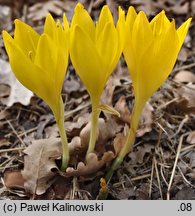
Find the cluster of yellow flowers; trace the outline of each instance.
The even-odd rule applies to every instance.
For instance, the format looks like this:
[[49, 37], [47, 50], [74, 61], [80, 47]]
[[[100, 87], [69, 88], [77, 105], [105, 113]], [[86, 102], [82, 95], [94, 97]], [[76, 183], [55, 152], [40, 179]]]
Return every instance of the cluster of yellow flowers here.
[[31, 27], [19, 20], [15, 20], [15, 30], [13, 39], [6, 31], [3, 31], [3, 38], [13, 72], [21, 83], [40, 97], [49, 105], [53, 112], [57, 122], [63, 145], [62, 170], [66, 170], [69, 160], [69, 155], [68, 144], [64, 127], [64, 105], [61, 97], [61, 93], [63, 82], [66, 72], [69, 54], [72, 64], [85, 86], [90, 96], [92, 105], [91, 130], [89, 145], [87, 155], [94, 151], [95, 144], [97, 137], [96, 132], [97, 132], [99, 112], [103, 109], [110, 109], [105, 105], [100, 105], [100, 98], [106, 83], [108, 79], [115, 67], [122, 53], [123, 53], [130, 73], [132, 78], [135, 96], [135, 102], [132, 116], [131, 117], [131, 128], [126, 142], [114, 163], [113, 162], [112, 171], [116, 169], [130, 149], [135, 139], [135, 132], [138, 126], [140, 115], [145, 104], [148, 99], [163, 83], [170, 73], [175, 63], [180, 49], [187, 33], [191, 21], [191, 17], [177, 29], [175, 27], [175, 20], [170, 21], [166, 16], [164, 10], [157, 15], [149, 22], [143, 10], [137, 14], [133, 7], [130, 7], [126, 16], [123, 10], [119, 7], [118, 20], [115, 26], [113, 18], [108, 6], [104, 6], [101, 11], [98, 21], [94, 23], [89, 14], [79, 2], [76, 7], [71, 23], [69, 23], [65, 15], [63, 17], [63, 27], [59, 20], [56, 23], [50, 14], [46, 18], [43, 33], [40, 35], [35, 31]]

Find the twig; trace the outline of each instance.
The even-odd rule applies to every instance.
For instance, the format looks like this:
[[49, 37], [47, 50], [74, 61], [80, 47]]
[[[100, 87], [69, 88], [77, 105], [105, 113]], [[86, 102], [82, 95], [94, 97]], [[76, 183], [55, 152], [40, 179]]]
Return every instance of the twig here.
[[193, 188], [195, 188], [195, 186], [188, 181], [181, 170], [179, 166], [178, 169], [181, 175], [186, 183]]
[[151, 198], [152, 190], [153, 177], [154, 173], [154, 159], [153, 157], [152, 164], [151, 174], [150, 183], [149, 194], [149, 198]]
[[173, 133], [175, 134], [171, 136], [171, 140], [174, 136], [175, 138], [179, 133], [183, 127], [185, 123], [189, 120], [189, 116], [187, 114], [185, 117], [181, 122], [179, 126], [177, 131], [175, 132], [177, 133]]
[[193, 144], [188, 146], [187, 146], [181, 149], [181, 152], [183, 152], [195, 147], [195, 144]]
[[29, 133], [30, 133], [37, 130], [38, 126], [35, 127], [30, 129], [19, 134], [17, 135], [20, 137], [21, 137], [28, 134]]
[[12, 130], [19, 140], [24, 146], [26, 146], [22, 139], [21, 138], [18, 134], [17, 132], [9, 120], [6, 120], [6, 121], [9, 125]]
[[177, 153], [175, 159], [174, 165], [172, 171], [171, 177], [169, 183], [167, 191], [167, 200], [170, 200], [170, 191], [172, 184], [175, 173], [176, 168], [178, 161], [181, 150], [182, 145], [183, 141], [183, 138], [189, 134], [189, 132], [188, 132], [184, 134], [180, 137], [180, 139], [179, 144], [177, 149]]
[[172, 103], [178, 101], [178, 98], [175, 98], [171, 100], [166, 103], [161, 105], [156, 108], [156, 112], [158, 110], [160, 110], [166, 107]]
[[179, 71], [188, 69], [194, 67], [195, 67], [195, 63], [194, 63], [180, 67], [174, 69], [173, 72], [174, 73]]
[[145, 179], [143, 178], [147, 178], [151, 176], [150, 172], [149, 174], [143, 174], [145, 175], [135, 177], [131, 179], [131, 181], [135, 181]]
[[89, 4], [88, 9], [87, 9], [89, 14], [91, 14], [94, 2], [94, 0], [91, 0]]
[[160, 168], [161, 166], [160, 171], [162, 178], [167, 186], [168, 188], [168, 183], [165, 178], [163, 171], [163, 167], [161, 163], [160, 166]]
[[71, 115], [85, 108], [90, 106], [92, 104], [90, 103], [86, 103], [85, 105], [81, 105], [76, 108], [73, 110], [66, 112], [65, 113], [65, 118], [67, 118], [71, 116], [73, 116]]
[[158, 171], [156, 158], [154, 156], [154, 165], [157, 177], [157, 180], [160, 193], [161, 199], [163, 199], [162, 191], [160, 182], [159, 173]]
[[20, 151], [25, 149], [25, 147], [20, 147], [16, 148], [12, 148], [6, 149], [1, 149], [0, 152], [1, 153], [15, 151]]

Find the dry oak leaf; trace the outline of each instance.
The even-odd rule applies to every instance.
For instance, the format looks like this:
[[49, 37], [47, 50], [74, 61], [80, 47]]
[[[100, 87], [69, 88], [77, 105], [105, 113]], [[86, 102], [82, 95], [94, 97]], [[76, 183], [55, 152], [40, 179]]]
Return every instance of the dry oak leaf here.
[[127, 124], [126, 124], [124, 128], [122, 133], [117, 133], [115, 139], [114, 137], [113, 145], [115, 153], [115, 155], [119, 155], [118, 154], [122, 148], [125, 143], [127, 139], [127, 135], [129, 131], [129, 128]]
[[[103, 154], [105, 151], [105, 147], [108, 140], [113, 138], [121, 129], [123, 126], [120, 125], [116, 123], [116, 122], [110, 115], [110, 117], [106, 122], [103, 118], [99, 118], [98, 121], [97, 141], [96, 144], [95, 149], [99, 154]], [[80, 133], [81, 143], [82, 148], [85, 149], [88, 147], [89, 139], [90, 135], [91, 123], [90, 121], [81, 131]]]
[[130, 152], [128, 155], [128, 156], [131, 160], [130, 163], [131, 165], [142, 164], [144, 160], [144, 158], [147, 152], [148, 153], [150, 154], [152, 150], [153, 148], [154, 150], [154, 146], [150, 144], [144, 144], [143, 146], [139, 146], [137, 147], [137, 151]]
[[25, 189], [28, 193], [40, 195], [44, 193], [51, 185], [53, 183], [53, 179], [56, 174], [53, 170], [58, 170], [58, 168], [55, 162], [55, 160], [59, 158], [61, 155], [61, 144], [60, 139], [56, 138], [52, 138], [48, 139], [44, 139], [38, 140], [33, 141], [31, 145], [26, 149], [24, 151], [25, 154], [24, 159], [24, 170], [22, 171], [22, 175], [25, 181], [24, 184]]
[[34, 21], [37, 21], [41, 20], [46, 17], [48, 13], [52, 13], [59, 16], [61, 15], [66, 11], [70, 10], [70, 9], [67, 3], [57, 0], [51, 0], [53, 1], [41, 2], [37, 3], [32, 6], [29, 8], [28, 19], [30, 19]]
[[89, 122], [90, 118], [90, 117], [89, 113], [87, 113], [82, 116], [78, 117], [77, 121], [76, 122], [72, 121], [66, 121], [65, 123], [65, 127], [67, 132], [71, 137], [78, 136], [84, 126]]
[[142, 113], [140, 122], [139, 127], [139, 128], [136, 132], [136, 137], [140, 137], [144, 135], [144, 134], [149, 132], [152, 131], [153, 119], [153, 110], [154, 110], [150, 103], [147, 102], [144, 108]]
[[4, 174], [4, 182], [6, 187], [10, 189], [24, 189], [24, 180], [22, 174], [21, 176], [21, 171], [6, 171]]
[[79, 162], [77, 168], [78, 169], [74, 169], [73, 167], [68, 167], [66, 170], [65, 176], [69, 177], [70, 176], [84, 176], [96, 173], [98, 171], [105, 165], [109, 162], [113, 160], [115, 157], [114, 153], [111, 151], [109, 151], [104, 153], [101, 159], [98, 159], [97, 155], [94, 153], [90, 153], [87, 160], [86, 159], [86, 164], [83, 162]]
[[188, 136], [186, 141], [190, 144], [195, 144], [195, 131], [194, 131], [190, 132], [190, 134]]
[[190, 113], [195, 114], [195, 84], [189, 83], [186, 85], [181, 87], [178, 91], [179, 96], [179, 100], [180, 101], [176, 102], [178, 107], [183, 111], [187, 113]]
[[106, 85], [106, 86], [102, 94], [101, 98], [101, 102], [102, 104], [106, 104], [110, 106], [112, 106], [112, 100], [115, 87], [113, 84], [113, 80], [112, 75], [107, 82]]
[[174, 81], [181, 83], [186, 83], [184, 82], [188, 83], [190, 82], [195, 83], [195, 74], [190, 71], [184, 70], [183, 70], [179, 72], [174, 76]]
[[115, 105], [115, 107], [114, 107], [120, 114], [120, 120], [128, 124], [129, 124], [130, 120], [130, 112], [128, 107], [127, 104], [125, 96], [121, 96]]

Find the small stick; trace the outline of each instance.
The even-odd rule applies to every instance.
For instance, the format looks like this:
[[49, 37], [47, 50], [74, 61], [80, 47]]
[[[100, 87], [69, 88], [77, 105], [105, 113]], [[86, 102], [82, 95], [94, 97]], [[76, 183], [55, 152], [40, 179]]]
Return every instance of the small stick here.
[[18, 134], [17, 132], [9, 120], [6, 120], [6, 121], [9, 125], [12, 130], [19, 140], [24, 146], [26, 146], [22, 139], [21, 138]]
[[152, 190], [153, 177], [154, 173], [154, 159], [153, 157], [152, 166], [151, 174], [150, 183], [149, 194], [149, 198], [151, 198]]
[[176, 168], [178, 161], [181, 150], [182, 145], [183, 141], [183, 138], [189, 134], [189, 132], [188, 132], [184, 134], [180, 137], [180, 139], [179, 144], [177, 149], [177, 153], [175, 159], [174, 165], [172, 171], [171, 177], [169, 183], [167, 191], [167, 200], [170, 200], [170, 191], [172, 184], [175, 173]]
[[1, 149], [0, 152], [1, 153], [7, 152], [16, 151], [24, 150], [26, 148], [22, 147], [17, 147], [19, 148], [13, 148], [5, 149]]
[[159, 173], [158, 171], [156, 158], [154, 156], [154, 165], [157, 177], [158, 185], [160, 193], [161, 199], [163, 199], [162, 191], [160, 182]]

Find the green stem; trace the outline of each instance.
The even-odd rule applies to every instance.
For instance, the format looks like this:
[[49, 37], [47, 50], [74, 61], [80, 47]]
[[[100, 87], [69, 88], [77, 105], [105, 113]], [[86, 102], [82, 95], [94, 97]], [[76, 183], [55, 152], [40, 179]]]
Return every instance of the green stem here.
[[89, 144], [87, 152], [86, 159], [88, 158], [89, 153], [92, 153], [94, 151], [95, 145], [97, 138], [98, 122], [98, 120], [100, 112], [98, 108], [98, 104], [100, 103], [94, 102], [92, 100], [92, 105], [91, 122], [91, 126], [90, 137]]
[[60, 113], [59, 118], [56, 118], [56, 120], [58, 127], [61, 139], [63, 152], [62, 159], [61, 170], [64, 171], [65, 171], [68, 165], [70, 157], [69, 155], [69, 151], [67, 138], [65, 129], [64, 124], [64, 105], [61, 97], [60, 102]]
[[136, 134], [137, 126], [138, 128], [139, 121], [144, 105], [142, 104], [135, 103], [131, 117], [130, 124], [130, 130], [128, 134], [127, 139], [124, 145], [119, 153], [119, 154], [112, 164], [105, 177], [106, 181], [108, 181], [111, 177], [116, 169], [120, 166], [123, 161], [123, 160], [127, 153], [129, 153], [129, 152], [131, 148], [134, 143]]

